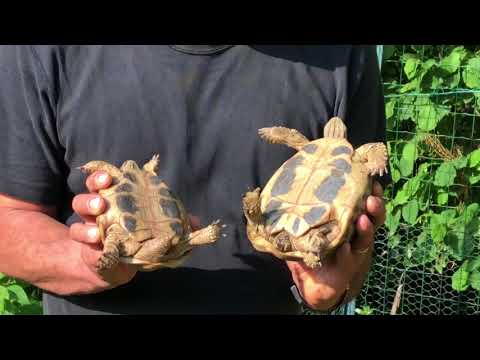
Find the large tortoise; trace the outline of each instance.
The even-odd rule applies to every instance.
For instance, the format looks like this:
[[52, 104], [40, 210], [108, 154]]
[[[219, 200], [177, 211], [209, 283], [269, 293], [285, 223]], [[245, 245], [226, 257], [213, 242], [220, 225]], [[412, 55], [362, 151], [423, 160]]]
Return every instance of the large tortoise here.
[[261, 138], [271, 143], [285, 144], [299, 151], [284, 163], [275, 173], [262, 191], [258, 188], [245, 194], [243, 198], [243, 208], [247, 223], [247, 235], [256, 250], [270, 253], [283, 260], [303, 261], [311, 269], [321, 265], [321, 260], [351, 238], [354, 228], [353, 224], [365, 207], [366, 198], [371, 194], [373, 176], [377, 174], [381, 176], [387, 171], [387, 151], [384, 143], [369, 143], [354, 149], [346, 139], [347, 129], [341, 118], [335, 117], [328, 121], [324, 128], [324, 137], [311, 142], [296, 130], [283, 127], [271, 127], [258, 130]]
[[178, 197], [174, 195], [167, 185], [156, 173], [159, 157], [156, 155], [140, 169], [136, 162], [129, 160], [125, 161], [120, 169], [104, 161], [91, 161], [79, 168], [89, 174], [99, 170], [105, 171], [112, 176], [113, 182], [111, 187], [99, 191], [100, 195], [105, 199], [108, 205], [107, 211], [96, 218], [103, 244], [103, 253], [97, 265], [99, 271], [110, 269], [120, 262], [138, 265], [139, 271], [152, 271], [164, 267], [174, 268], [180, 265], [195, 246], [213, 243], [220, 237], [222, 225], [217, 220], [205, 228], [193, 232], [190, 223], [187, 212]]

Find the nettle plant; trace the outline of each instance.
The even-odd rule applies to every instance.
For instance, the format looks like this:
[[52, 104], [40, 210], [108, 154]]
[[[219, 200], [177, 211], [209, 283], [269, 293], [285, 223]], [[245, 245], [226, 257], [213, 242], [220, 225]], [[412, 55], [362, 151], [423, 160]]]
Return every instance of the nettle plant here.
[[22, 281], [10, 278], [0, 273], [0, 315], [29, 314], [42, 314], [42, 308], [40, 300], [40, 291], [29, 284]]
[[471, 287], [480, 291], [480, 250], [479, 246], [480, 230], [480, 123], [476, 123], [480, 118], [480, 47], [448, 46], [398, 46], [386, 48], [382, 74], [385, 85], [388, 145], [393, 183], [387, 190], [387, 226], [390, 250], [400, 252], [405, 267], [424, 266], [441, 274], [446, 268], [455, 270], [452, 280], [452, 287], [458, 291], [464, 291]]

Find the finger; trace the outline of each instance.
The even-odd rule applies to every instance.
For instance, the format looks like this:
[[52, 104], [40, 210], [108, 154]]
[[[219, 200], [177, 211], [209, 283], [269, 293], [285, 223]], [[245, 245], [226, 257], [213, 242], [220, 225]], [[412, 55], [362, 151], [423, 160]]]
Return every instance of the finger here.
[[339, 247], [335, 255], [336, 260], [337, 278], [337, 282], [339, 287], [344, 288], [349, 285], [348, 283], [356, 271], [359, 264], [359, 260], [355, 255], [352, 249], [352, 245], [350, 243], [346, 243]]
[[73, 240], [87, 244], [97, 244], [101, 242], [99, 230], [97, 226], [93, 224], [74, 223], [70, 227], [70, 236]]
[[97, 171], [87, 177], [86, 182], [86, 186], [90, 193], [91, 192], [96, 192], [99, 190], [109, 187], [111, 184], [112, 180], [111, 176], [107, 173], [103, 171]]
[[384, 194], [384, 191], [382, 185], [377, 181], [375, 181], [373, 185], [372, 194], [374, 196], [376, 196], [382, 198]]
[[351, 250], [354, 255], [363, 257], [366, 255], [365, 251], [373, 246], [374, 236], [374, 225], [366, 215], [362, 214], [358, 219], [356, 223], [356, 235], [351, 243]]
[[82, 247], [81, 255], [84, 262], [93, 272], [97, 272], [97, 265], [99, 260], [102, 255], [102, 249], [100, 244], [83, 244]]
[[92, 216], [97, 216], [103, 213], [106, 208], [106, 204], [105, 200], [98, 195], [90, 194], [79, 194], [74, 197], [72, 201], [72, 207], [75, 212], [81, 217], [90, 221]]
[[189, 218], [192, 228], [193, 231], [199, 230], [201, 227], [201, 222], [199, 218], [199, 217], [193, 215], [189, 215]]
[[366, 204], [366, 208], [367, 212], [371, 219], [375, 227], [378, 228], [384, 224], [386, 218], [386, 214], [385, 203], [380, 197], [372, 196], [368, 196]]

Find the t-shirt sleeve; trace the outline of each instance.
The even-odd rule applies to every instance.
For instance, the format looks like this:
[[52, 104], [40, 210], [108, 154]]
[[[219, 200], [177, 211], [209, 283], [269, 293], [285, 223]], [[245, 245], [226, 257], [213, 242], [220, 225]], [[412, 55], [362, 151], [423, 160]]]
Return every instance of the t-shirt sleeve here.
[[0, 46], [0, 193], [6, 194], [19, 199], [45, 205], [55, 205], [62, 193], [64, 180], [63, 148], [58, 138], [56, 122], [56, 98], [53, 86], [46, 73], [37, 52], [30, 46]]
[[[358, 46], [353, 48], [349, 78], [349, 99], [347, 108], [348, 132], [355, 133], [355, 147], [371, 142], [381, 142], [387, 144], [385, 103], [380, 71], [375, 46], [368, 46], [362, 47]], [[390, 172], [382, 177], [376, 178], [384, 187], [391, 182]]]

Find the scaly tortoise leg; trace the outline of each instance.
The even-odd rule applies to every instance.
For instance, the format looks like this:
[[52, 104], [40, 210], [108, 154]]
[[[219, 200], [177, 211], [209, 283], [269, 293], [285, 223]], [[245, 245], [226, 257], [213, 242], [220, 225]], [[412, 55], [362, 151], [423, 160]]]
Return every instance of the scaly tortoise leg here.
[[119, 178], [122, 175], [120, 170], [115, 166], [106, 162], [102, 161], [90, 161], [84, 165], [77, 168], [79, 169], [83, 172], [90, 174], [96, 171], [103, 171], [109, 174], [110, 176]]
[[157, 176], [156, 171], [159, 161], [159, 155], [157, 154], [153, 156], [151, 160], [144, 164], [143, 169], [145, 171], [155, 176]]
[[[221, 235], [221, 229], [226, 227], [226, 225], [220, 225], [220, 221], [217, 220], [205, 228], [190, 233], [188, 239], [188, 243], [193, 246], [208, 244], [213, 243], [218, 240]], [[224, 238], [227, 235], [223, 234]]]
[[387, 167], [388, 161], [388, 157], [386, 145], [380, 142], [378, 143], [371, 143], [365, 144], [356, 149], [353, 158], [354, 161], [359, 161], [364, 163], [368, 170], [371, 176], [378, 174], [383, 177], [384, 172], [388, 173]]
[[324, 127], [324, 138], [347, 138], [347, 128], [343, 121], [338, 117], [333, 117], [328, 121]]
[[120, 251], [119, 247], [121, 242], [128, 239], [129, 235], [121, 226], [117, 224], [113, 224], [108, 230], [103, 245], [103, 252], [97, 264], [97, 271], [103, 271], [111, 269], [118, 265], [120, 261]]
[[306, 137], [296, 130], [284, 127], [269, 127], [265, 128], [258, 129], [259, 136], [264, 140], [270, 143], [277, 144], [283, 144], [293, 148], [300, 151], [303, 146], [307, 145], [310, 141]]

